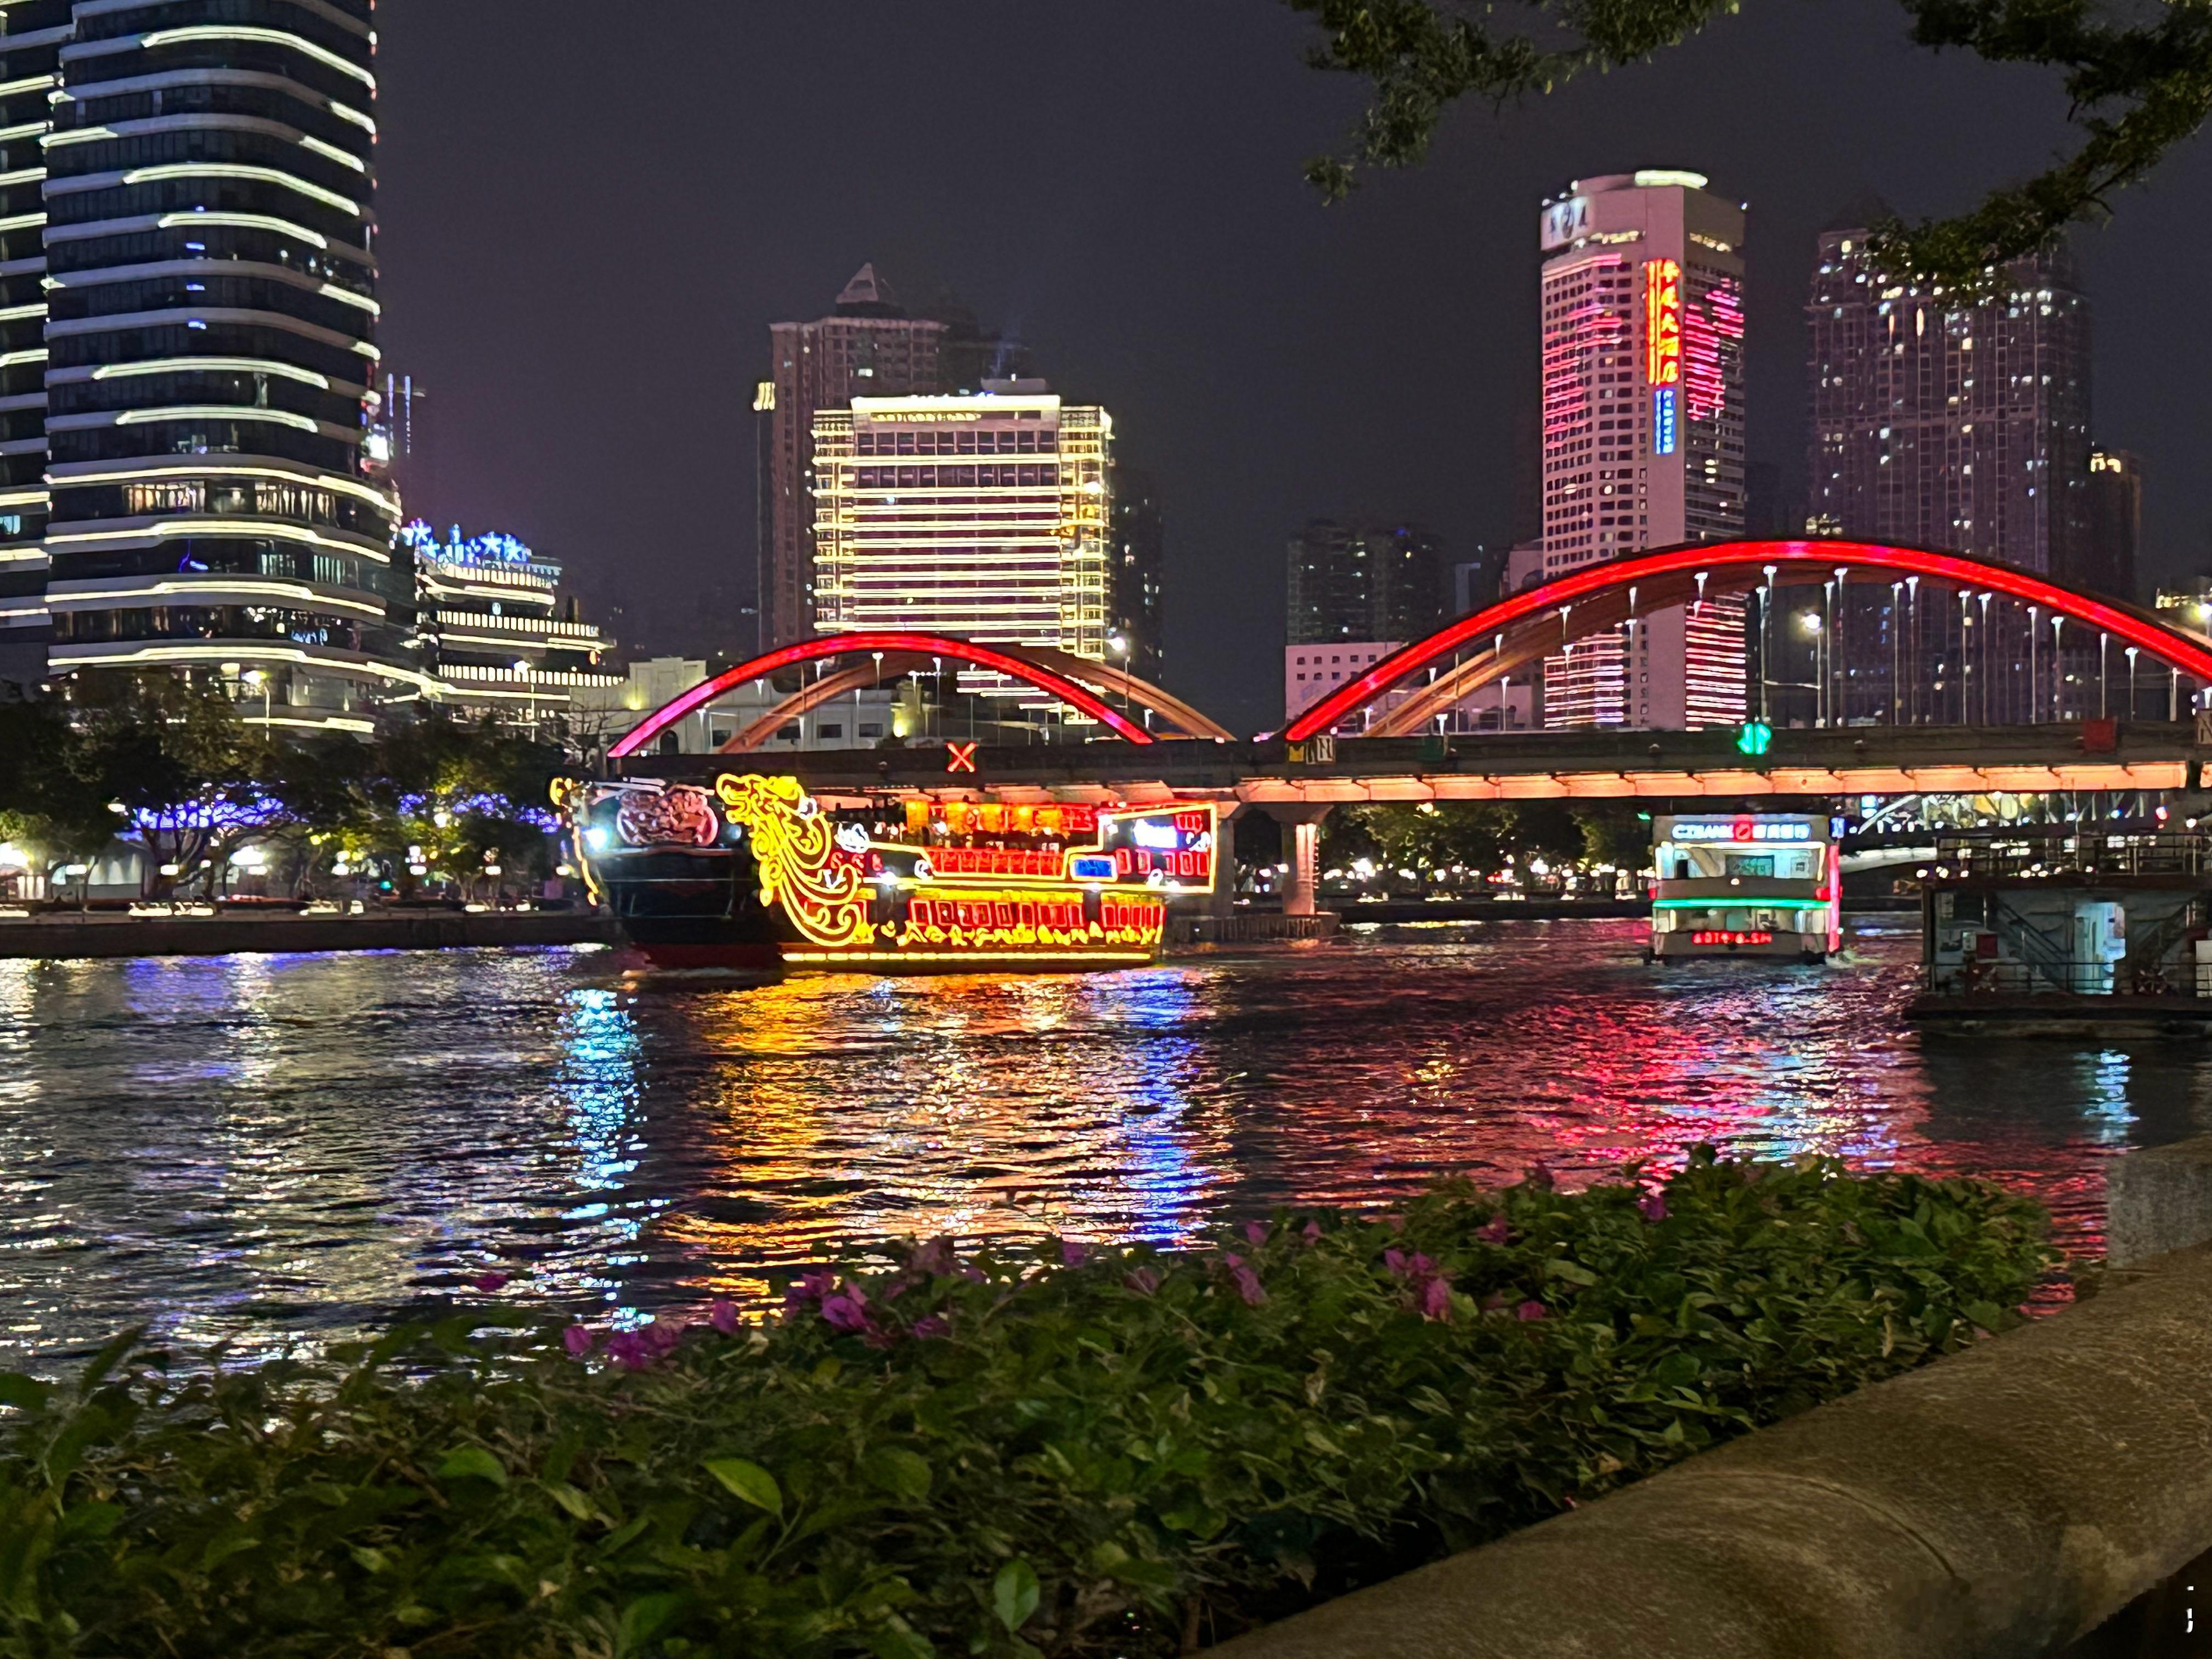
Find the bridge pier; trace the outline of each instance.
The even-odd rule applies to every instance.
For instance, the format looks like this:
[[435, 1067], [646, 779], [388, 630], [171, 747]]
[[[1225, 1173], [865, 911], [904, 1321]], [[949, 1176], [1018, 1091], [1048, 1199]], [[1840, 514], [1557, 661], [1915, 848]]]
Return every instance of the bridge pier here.
[[1283, 892], [1283, 914], [1286, 916], [1312, 916], [1317, 912], [1319, 830], [1322, 823], [1333, 808], [1333, 803], [1286, 803], [1261, 802], [1261, 810], [1288, 830], [1288, 872]]

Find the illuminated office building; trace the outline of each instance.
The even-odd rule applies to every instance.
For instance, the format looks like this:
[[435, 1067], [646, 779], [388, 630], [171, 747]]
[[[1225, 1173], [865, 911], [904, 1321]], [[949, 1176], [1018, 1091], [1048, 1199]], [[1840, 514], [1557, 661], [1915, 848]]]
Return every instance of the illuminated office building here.
[[[820, 411], [815, 417], [817, 629], [823, 634], [908, 629], [986, 641], [1054, 647], [1097, 662], [1109, 659], [1110, 418], [1102, 408], [1067, 404], [1037, 381], [1018, 381], [985, 395], [853, 398], [849, 409]], [[994, 676], [963, 675], [963, 683], [999, 690]]]
[[[1742, 209], [1709, 192], [1701, 174], [1646, 170], [1579, 181], [1542, 210], [1543, 572], [1547, 580], [1638, 550], [1741, 536], [1745, 514]], [[1746, 709], [1744, 605], [1735, 599], [1650, 612], [1546, 661], [1543, 700], [1546, 724], [1555, 726], [1694, 727], [1740, 721]]]
[[420, 697], [434, 687], [413, 625], [414, 573], [392, 538], [397, 505], [367, 468], [362, 448], [375, 406], [374, 46], [369, 0], [177, 0], [162, 4], [18, 3], [0, 10], [0, 568], [41, 572], [50, 672], [58, 678], [93, 667], [169, 669], [244, 690], [247, 721], [295, 729], [366, 729], [379, 703]]
[[811, 322], [771, 325], [772, 374], [758, 392], [755, 407], [767, 417], [767, 448], [763, 476], [767, 499], [761, 516], [766, 537], [760, 556], [760, 644], [766, 649], [811, 636], [817, 617], [813, 438], [818, 413], [848, 409], [854, 397], [933, 393], [941, 391], [939, 356], [948, 326], [936, 320], [908, 316], [871, 264], [862, 267], [840, 293], [830, 316]]
[[[1869, 200], [1820, 234], [1805, 310], [1811, 339], [1808, 532], [1963, 552], [2122, 598], [2133, 599], [2133, 555], [2120, 522], [2133, 472], [2092, 473], [2089, 309], [2063, 247], [2019, 261], [1998, 274], [1997, 292], [1976, 301], [1889, 271], [1869, 244], [1869, 229], [1888, 210]], [[2079, 669], [2029, 646], [2030, 620], [2002, 606], [1984, 621], [1976, 609], [1929, 604], [1902, 590], [1860, 589], [1838, 607], [1833, 640], [1818, 659], [1816, 707], [1837, 721], [2026, 721], [2078, 703]], [[2098, 506], [2111, 503], [2111, 541], [2097, 534]], [[1893, 685], [1893, 664], [1912, 666]]]

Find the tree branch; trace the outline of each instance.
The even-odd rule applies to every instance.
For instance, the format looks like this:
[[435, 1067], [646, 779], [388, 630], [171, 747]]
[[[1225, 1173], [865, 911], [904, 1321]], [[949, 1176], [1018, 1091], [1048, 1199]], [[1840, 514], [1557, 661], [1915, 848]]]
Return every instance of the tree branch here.
[[[1877, 228], [1877, 239], [1896, 266], [1928, 280], [1981, 287], [1996, 269], [2045, 245], [2071, 223], [2101, 222], [2115, 193], [2139, 182], [2212, 116], [2212, 0], [2167, 0], [2154, 24], [2112, 23], [2092, 13], [2089, 0], [1901, 0], [1920, 46], [1966, 50], [1986, 60], [2062, 69], [2071, 120], [2087, 135], [2079, 150], [2022, 185], [1994, 190], [1974, 210], [1952, 217]], [[1310, 161], [1305, 174], [1330, 202], [1349, 193], [1363, 168], [1406, 167], [1423, 161], [1449, 106], [1471, 94], [1498, 103], [1551, 89], [1584, 69], [1615, 67], [1645, 59], [1737, 8], [1735, 0], [1522, 0], [1553, 40], [1548, 46], [1525, 33], [1498, 33], [1462, 13], [1455, 0], [1284, 0], [1294, 9], [1314, 15], [1324, 38], [1308, 55], [1316, 68], [1366, 77], [1373, 91], [1348, 151]]]

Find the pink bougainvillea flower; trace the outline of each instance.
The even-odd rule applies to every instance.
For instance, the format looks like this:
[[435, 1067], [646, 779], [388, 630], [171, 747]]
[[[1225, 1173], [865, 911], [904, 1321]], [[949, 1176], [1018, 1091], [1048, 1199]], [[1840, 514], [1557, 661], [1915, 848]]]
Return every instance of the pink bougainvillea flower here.
[[1395, 1276], [1403, 1277], [1407, 1265], [1407, 1259], [1403, 1251], [1392, 1247], [1385, 1250], [1384, 1260], [1386, 1269]]
[[1507, 1243], [1510, 1235], [1510, 1229], [1505, 1214], [1501, 1211], [1482, 1227], [1476, 1230], [1474, 1236], [1484, 1242], [1493, 1244], [1502, 1245]]
[[629, 1330], [617, 1333], [607, 1340], [608, 1357], [617, 1365], [628, 1370], [641, 1370], [649, 1365], [654, 1357], [653, 1349], [640, 1331]]
[[1224, 1254], [1224, 1262], [1229, 1268], [1243, 1300], [1249, 1305], [1258, 1306], [1267, 1301], [1267, 1293], [1256, 1274], [1246, 1263], [1243, 1258], [1235, 1254]]
[[644, 1328], [644, 1340], [655, 1353], [666, 1353], [679, 1346], [682, 1341], [682, 1330], [672, 1321], [657, 1321]]
[[735, 1335], [741, 1328], [738, 1310], [734, 1304], [729, 1300], [718, 1298], [710, 1304], [708, 1314], [708, 1323], [716, 1331], [726, 1335]]
[[1647, 1221], [1655, 1223], [1666, 1219], [1669, 1212], [1663, 1192], [1654, 1192], [1646, 1194], [1639, 1200], [1637, 1208]]
[[809, 1306], [818, 1304], [836, 1285], [836, 1276], [832, 1273], [823, 1270], [804, 1274], [787, 1288], [784, 1307], [787, 1320], [797, 1319]]
[[1081, 1241], [1065, 1238], [1060, 1241], [1060, 1255], [1064, 1266], [1071, 1268], [1081, 1267], [1089, 1257], [1089, 1247]]
[[1302, 1236], [1309, 1245], [1319, 1243], [1323, 1235], [1322, 1230], [1317, 1221], [1310, 1219], [1303, 1230]]
[[469, 1282], [477, 1291], [487, 1294], [497, 1291], [510, 1282], [510, 1276], [503, 1273], [489, 1272], [472, 1278]]
[[1516, 1310], [1516, 1317], [1522, 1322], [1531, 1322], [1540, 1321], [1547, 1317], [1547, 1310], [1540, 1302], [1532, 1299], [1522, 1302]]
[[1449, 1285], [1443, 1278], [1437, 1276], [1428, 1279], [1421, 1286], [1419, 1304], [1424, 1317], [1432, 1321], [1442, 1322], [1448, 1319], [1450, 1312], [1450, 1292]]
[[1138, 1267], [1125, 1275], [1124, 1284], [1130, 1289], [1141, 1295], [1152, 1296], [1158, 1289], [1162, 1279], [1158, 1272], [1149, 1267]]
[[949, 1321], [939, 1316], [931, 1315], [916, 1321], [912, 1327], [912, 1333], [916, 1338], [927, 1339], [945, 1337], [950, 1332]]
[[848, 1284], [836, 1293], [824, 1297], [821, 1305], [822, 1316], [833, 1328], [848, 1333], [865, 1333], [872, 1329], [871, 1318], [867, 1311], [867, 1299], [861, 1286]]
[[1267, 1224], [1257, 1221], [1246, 1223], [1243, 1230], [1245, 1237], [1249, 1243], [1255, 1247], [1266, 1244], [1270, 1236], [1270, 1229]]
[[590, 1353], [596, 1346], [599, 1340], [597, 1334], [586, 1326], [580, 1323], [568, 1327], [563, 1334], [563, 1343], [568, 1354], [580, 1358]]

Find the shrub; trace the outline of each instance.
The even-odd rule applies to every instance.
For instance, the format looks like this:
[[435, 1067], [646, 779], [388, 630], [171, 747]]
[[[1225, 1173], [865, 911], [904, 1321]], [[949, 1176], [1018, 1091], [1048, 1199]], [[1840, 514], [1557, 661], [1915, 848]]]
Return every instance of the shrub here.
[[809, 1275], [793, 1286], [782, 1319], [755, 1326], [718, 1303], [706, 1325], [599, 1334], [480, 1311], [309, 1363], [175, 1376], [119, 1341], [67, 1389], [8, 1377], [0, 1437], [0, 1651], [9, 1655], [438, 1656], [1131, 1654], [1170, 1652], [1554, 1513], [1724, 1438], [2004, 1328], [2051, 1260], [2033, 1206], [1980, 1183], [1721, 1164], [1704, 1152], [1674, 1178], [1559, 1194], [1540, 1176], [1500, 1194], [1447, 1186], [1387, 1217], [1286, 1212], [1179, 1255], [1060, 1243], [1033, 1260], [959, 1259], [944, 1240], [918, 1247], [895, 1269]]

